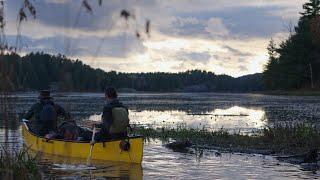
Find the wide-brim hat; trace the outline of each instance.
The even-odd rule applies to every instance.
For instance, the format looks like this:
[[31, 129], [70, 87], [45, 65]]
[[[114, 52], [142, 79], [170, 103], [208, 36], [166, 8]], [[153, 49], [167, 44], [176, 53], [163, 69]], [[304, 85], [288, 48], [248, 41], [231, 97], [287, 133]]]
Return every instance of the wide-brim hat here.
[[52, 97], [50, 95], [50, 91], [48, 90], [41, 90], [39, 93], [41, 94], [37, 97], [40, 99], [52, 99]]

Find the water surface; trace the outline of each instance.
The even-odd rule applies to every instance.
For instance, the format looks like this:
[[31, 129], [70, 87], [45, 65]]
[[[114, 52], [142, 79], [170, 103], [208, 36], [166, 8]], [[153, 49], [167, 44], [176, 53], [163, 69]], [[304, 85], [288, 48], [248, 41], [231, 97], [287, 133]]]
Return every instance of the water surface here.
[[[177, 93], [166, 93], [164, 94], [121, 94], [120, 99], [129, 107], [131, 123], [154, 127], [168, 127], [173, 128], [182, 127], [214, 130], [222, 128], [237, 132], [251, 132], [278, 122], [305, 122], [317, 124], [320, 117], [320, 97], [271, 96], [248, 94], [225, 94], [205, 93], [197, 94], [187, 93], [183, 94]], [[318, 174], [304, 170], [297, 165], [280, 162], [271, 156], [223, 153], [221, 157], [215, 155], [215, 151], [204, 151], [201, 156], [192, 149], [187, 153], [177, 153], [165, 148], [160, 140], [145, 141], [143, 165], [135, 165], [123, 163], [103, 162], [95, 161], [93, 167], [85, 166], [87, 160], [43, 155], [42, 168], [48, 178], [111, 178], [138, 179], [210, 179], [214, 178], [233, 179], [270, 179], [319, 178]], [[9, 114], [0, 116], [0, 144], [15, 149], [22, 147], [21, 128], [18, 120], [20, 115], [30, 107], [37, 99], [37, 94], [31, 93], [20, 93], [11, 95]], [[55, 101], [65, 107], [72, 115], [79, 125], [86, 126], [89, 121], [98, 122], [101, 118], [101, 113], [104, 102], [103, 94], [95, 93], [60, 93], [54, 95]]]

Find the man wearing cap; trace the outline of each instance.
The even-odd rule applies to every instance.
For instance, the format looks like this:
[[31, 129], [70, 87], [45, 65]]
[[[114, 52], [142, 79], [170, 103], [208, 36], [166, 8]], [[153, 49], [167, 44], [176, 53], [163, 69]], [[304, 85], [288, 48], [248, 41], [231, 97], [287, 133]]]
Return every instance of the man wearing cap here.
[[108, 139], [124, 137], [128, 136], [127, 135], [127, 128], [129, 124], [129, 116], [128, 118], [129, 113], [127, 107], [126, 107], [118, 100], [118, 96], [116, 91], [114, 87], [110, 87], [105, 90], [105, 97], [107, 102], [104, 107], [103, 110], [102, 119], [102, 123], [96, 126], [102, 129], [98, 132], [97, 132], [95, 140], [102, 141]]
[[24, 119], [30, 120], [33, 117], [35, 117], [34, 121], [31, 121], [31, 131], [32, 131], [38, 135], [43, 136], [51, 132], [53, 132], [57, 130], [57, 121], [58, 116], [62, 116], [66, 119], [68, 120], [70, 119], [70, 115], [63, 108], [57, 104], [53, 103], [53, 99], [50, 95], [50, 91], [46, 90], [41, 90], [38, 98], [39, 102], [35, 103], [28, 112], [24, 115]]

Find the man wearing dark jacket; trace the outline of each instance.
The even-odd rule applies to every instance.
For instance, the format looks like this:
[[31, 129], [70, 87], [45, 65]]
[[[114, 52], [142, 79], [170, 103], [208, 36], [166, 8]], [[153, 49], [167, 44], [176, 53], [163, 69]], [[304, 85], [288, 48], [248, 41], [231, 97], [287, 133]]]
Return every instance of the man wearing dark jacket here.
[[30, 127], [31, 131], [37, 134], [37, 135], [44, 136], [49, 133], [57, 130], [57, 121], [58, 116], [62, 115], [65, 119], [69, 120], [70, 119], [70, 115], [63, 108], [57, 104], [53, 103], [53, 99], [50, 95], [50, 91], [46, 90], [41, 90], [38, 99], [39, 97], [39, 102], [33, 105], [29, 111], [24, 115], [24, 119], [30, 120], [33, 117], [35, 117], [33, 121], [30, 122]]
[[100, 131], [96, 133], [95, 137], [96, 140], [100, 141], [108, 139], [123, 137], [127, 136], [127, 128], [129, 124], [128, 109], [120, 102], [119, 102], [117, 93], [115, 89], [111, 87], [106, 89], [105, 93], [105, 97], [107, 101], [107, 102], [103, 109], [102, 119], [102, 123], [96, 126], [102, 129]]

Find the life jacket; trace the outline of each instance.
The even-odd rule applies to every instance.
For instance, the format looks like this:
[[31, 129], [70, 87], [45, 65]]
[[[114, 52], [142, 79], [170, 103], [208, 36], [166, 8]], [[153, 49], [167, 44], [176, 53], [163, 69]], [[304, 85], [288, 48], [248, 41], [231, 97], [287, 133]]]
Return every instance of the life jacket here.
[[129, 114], [126, 108], [122, 107], [113, 107], [112, 110], [112, 116], [113, 122], [110, 127], [109, 132], [111, 134], [117, 134], [126, 133], [127, 131], [127, 127], [129, 124]]

